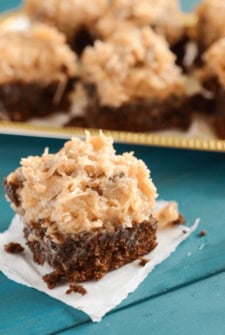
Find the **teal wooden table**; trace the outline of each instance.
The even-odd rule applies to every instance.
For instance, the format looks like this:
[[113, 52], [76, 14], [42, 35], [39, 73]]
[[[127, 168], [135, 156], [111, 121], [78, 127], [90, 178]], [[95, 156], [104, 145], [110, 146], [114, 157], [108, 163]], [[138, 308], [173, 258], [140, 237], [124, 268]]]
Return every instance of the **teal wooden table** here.
[[[193, 222], [196, 217], [201, 217], [201, 224], [198, 230], [188, 240], [184, 242], [172, 256], [154, 270], [139, 288], [98, 324], [93, 324], [86, 315], [33, 289], [24, 287], [9, 280], [1, 273], [0, 278], [0, 334], [9, 335], [19, 334], [23, 335], [78, 334], [124, 334], [196, 334], [201, 333], [205, 335], [214, 334], [225, 334], [225, 272], [225, 154], [157, 148], [120, 144], [116, 144], [117, 152], [134, 151], [137, 156], [143, 159], [151, 169], [153, 179], [157, 186], [161, 198], [168, 199], [174, 199], [179, 202], [181, 211], [189, 222]], [[63, 145], [63, 140], [56, 139], [38, 138], [9, 135], [0, 135], [0, 180], [18, 166], [20, 158], [32, 154], [40, 154], [47, 145], [52, 153], [57, 150]], [[0, 231], [4, 231], [8, 227], [13, 213], [5, 199], [2, 185], [0, 191], [0, 208], [1, 214]], [[207, 235], [199, 238], [198, 232], [205, 228]]]
[[[112, 335], [117, 334], [144, 334], [165, 335], [188, 334], [221, 335], [225, 334], [225, 203], [225, 154], [146, 147], [117, 144], [116, 149], [120, 152], [133, 150], [136, 155], [144, 160], [150, 168], [161, 198], [178, 200], [181, 211], [189, 222], [193, 222], [196, 217], [201, 217], [201, 225], [198, 231], [185, 241], [171, 257], [157, 267], [142, 284], [139, 288], [98, 324], [93, 324], [85, 314], [47, 296], [35, 290], [15, 283], [7, 279], [4, 275], [0, 273], [0, 335], [40, 335], [61, 334], [65, 335], [80, 334]], [[53, 153], [62, 146], [64, 140], [35, 138], [0, 134], [0, 180], [18, 166], [20, 158], [32, 154], [40, 154], [47, 145]], [[13, 215], [12, 211], [5, 200], [3, 187], [0, 185], [0, 231], [4, 231], [8, 226]], [[0, 0], [0, 10], [5, 10], [19, 5], [22, 1], [10, 0], [5, 1]], [[183, 1], [183, 7], [189, 11], [195, 1]], [[200, 229], [206, 229], [207, 235], [200, 238], [198, 234]]]

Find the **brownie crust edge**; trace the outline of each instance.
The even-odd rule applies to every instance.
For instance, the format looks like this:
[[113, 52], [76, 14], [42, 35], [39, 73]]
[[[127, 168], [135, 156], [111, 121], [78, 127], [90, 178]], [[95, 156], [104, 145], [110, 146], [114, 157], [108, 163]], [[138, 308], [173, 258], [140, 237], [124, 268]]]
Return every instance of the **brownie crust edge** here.
[[[24, 233], [28, 245], [33, 254], [33, 258], [36, 263], [42, 265], [46, 262], [54, 269], [53, 273], [55, 283], [54, 287], [58, 281], [79, 282], [90, 280], [98, 280], [104, 276], [107, 272], [111, 271], [131, 262], [148, 253], [155, 248], [157, 244], [156, 237], [156, 219], [152, 217], [150, 219], [139, 224], [135, 224], [130, 228], [117, 227], [114, 231], [110, 231], [100, 228], [90, 231], [66, 236], [59, 244], [46, 235], [39, 223], [32, 226], [25, 226]], [[51, 275], [44, 276], [44, 280], [51, 286]], [[36, 236], [38, 239], [30, 239], [29, 236]]]

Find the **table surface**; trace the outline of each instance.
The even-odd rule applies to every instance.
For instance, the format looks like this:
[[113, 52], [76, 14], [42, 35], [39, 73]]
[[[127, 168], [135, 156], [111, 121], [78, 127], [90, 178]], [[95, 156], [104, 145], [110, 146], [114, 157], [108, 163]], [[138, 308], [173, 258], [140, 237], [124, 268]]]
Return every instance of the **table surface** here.
[[[198, 216], [202, 219], [199, 229], [188, 240], [183, 243], [171, 257], [157, 267], [139, 287], [136, 291], [132, 294], [98, 324], [92, 323], [86, 315], [33, 289], [25, 287], [7, 279], [4, 275], [0, 273], [0, 334], [42, 335], [59, 334], [120, 334], [173, 334], [196, 334], [199, 330], [206, 335], [211, 334], [225, 334], [225, 302], [224, 298], [225, 292], [225, 232], [224, 228], [225, 220], [225, 154], [204, 152], [157, 148], [120, 144], [116, 144], [117, 152], [134, 151], [136, 155], [144, 160], [151, 170], [153, 179], [158, 188], [160, 198], [177, 200], [181, 211], [185, 216], [188, 222], [192, 223]], [[63, 139], [54, 139], [27, 137], [1, 134], [0, 139], [0, 180], [18, 166], [20, 158], [29, 155], [41, 154], [47, 145], [53, 153], [63, 145]], [[13, 215], [12, 211], [4, 198], [4, 191], [1, 185], [0, 192], [0, 208], [1, 212], [0, 231], [4, 231], [8, 226]], [[203, 238], [198, 235], [202, 228], [208, 233]]]
[[[198, 216], [202, 219], [198, 231], [182, 244], [172, 256], [157, 267], [139, 287], [136, 291], [105, 317], [101, 323], [95, 324], [84, 314], [33, 289], [25, 287], [7, 279], [4, 275], [0, 273], [0, 335], [11, 335], [18, 334], [22, 335], [85, 334], [107, 335], [114, 334], [152, 334], [156, 335], [171, 334], [225, 334], [225, 270], [225, 173], [225, 154], [148, 147], [120, 144], [116, 144], [117, 152], [134, 151], [136, 155], [144, 160], [151, 170], [153, 179], [158, 188], [160, 198], [173, 199], [179, 202], [181, 211], [189, 222], [193, 222]], [[32, 154], [40, 154], [47, 145], [53, 153], [62, 146], [64, 140], [6, 135], [0, 134], [0, 180], [18, 166], [20, 158]], [[4, 231], [8, 226], [12, 217], [13, 213], [4, 197], [4, 190], [1, 184], [0, 189], [0, 231]], [[0, 2], [0, 11], [20, 5], [20, 1], [9, 0]], [[185, 1], [184, 6], [188, 10], [195, 1]], [[208, 233], [203, 237], [199, 237], [198, 233], [202, 228]]]

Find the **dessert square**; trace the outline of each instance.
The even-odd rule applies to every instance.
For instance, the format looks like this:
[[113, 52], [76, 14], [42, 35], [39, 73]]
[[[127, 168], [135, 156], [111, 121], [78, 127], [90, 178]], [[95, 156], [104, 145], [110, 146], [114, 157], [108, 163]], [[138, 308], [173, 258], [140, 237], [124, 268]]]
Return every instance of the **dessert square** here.
[[169, 49], [167, 42], [162, 38], [154, 33], [149, 27], [128, 29], [124, 27], [119, 31], [117, 31], [108, 38], [107, 42], [100, 41], [96, 41], [93, 47], [88, 47], [84, 52], [81, 59], [81, 79], [87, 92], [88, 100], [88, 105], [86, 109], [87, 124], [91, 127], [137, 131], [142, 131], [155, 130], [167, 128], [176, 128], [187, 129], [191, 121], [191, 115], [187, 107], [186, 83], [180, 69], [175, 63], [175, 57]]
[[[69, 283], [80, 282], [92, 279], [98, 280], [109, 271], [120, 267], [148, 253], [157, 246], [156, 236], [157, 222], [154, 212], [156, 189], [150, 177], [150, 173], [143, 161], [139, 160], [131, 153], [124, 153], [118, 156], [113, 147], [112, 139], [101, 134], [94, 136], [87, 135], [85, 140], [75, 138], [65, 143], [64, 147], [55, 154], [49, 154], [47, 148], [42, 156], [31, 156], [21, 160], [21, 166], [7, 177], [4, 182], [7, 196], [15, 212], [19, 214], [24, 224], [24, 234], [28, 245], [33, 254], [34, 261], [41, 265], [46, 262], [53, 268], [53, 272], [43, 277], [50, 289], [62, 281], [68, 281]], [[170, 217], [174, 220], [174, 208], [168, 210]]]
[[0, 73], [0, 108], [1, 118], [16, 121], [21, 121], [29, 119], [33, 117], [44, 116], [50, 113], [60, 111], [68, 111], [71, 103], [69, 96], [75, 85], [77, 74], [77, 62], [75, 54], [69, 48], [65, 43], [65, 39], [63, 35], [54, 29], [43, 25], [34, 25], [27, 31], [0, 31], [0, 52], [1, 56]]

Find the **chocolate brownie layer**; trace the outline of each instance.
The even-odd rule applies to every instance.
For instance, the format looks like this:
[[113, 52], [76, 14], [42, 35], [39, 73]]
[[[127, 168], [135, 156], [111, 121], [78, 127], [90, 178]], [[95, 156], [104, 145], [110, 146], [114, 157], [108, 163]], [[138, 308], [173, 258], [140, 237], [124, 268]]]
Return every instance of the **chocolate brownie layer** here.
[[78, 115], [80, 116], [75, 116], [69, 120], [66, 124], [62, 125], [65, 127], [77, 127], [88, 128], [89, 126], [88, 127], [88, 122], [86, 116], [87, 115]]
[[33, 117], [42, 116], [48, 115], [53, 112], [62, 111], [67, 112], [70, 105], [69, 94], [73, 88], [74, 80], [70, 79], [63, 88], [63, 92], [61, 92], [57, 98], [57, 93], [60, 89], [60, 83], [55, 82], [53, 83], [43, 85], [40, 83], [30, 83], [16, 82], [5, 84], [0, 85], [0, 109], [2, 113], [6, 114], [9, 119], [15, 121], [23, 121]]
[[116, 227], [114, 231], [108, 231], [96, 228], [89, 232], [85, 232], [64, 237], [60, 243], [55, 242], [45, 234], [44, 228], [40, 228], [40, 223], [25, 227], [24, 232], [29, 247], [33, 254], [34, 261], [42, 265], [45, 261], [49, 264], [60, 274], [69, 282], [80, 282], [93, 279], [97, 280], [103, 277], [109, 271], [120, 267], [148, 253], [156, 247], [156, 220], [152, 217], [148, 220], [139, 224], [135, 224], [130, 228]]
[[95, 88], [93, 85], [85, 85], [89, 97], [88, 101], [89, 101], [86, 111], [87, 121], [89, 127], [117, 130], [140, 131], [160, 130], [161, 129], [173, 128], [188, 129], [191, 122], [191, 114], [186, 101], [185, 97], [177, 97], [175, 94], [162, 101], [154, 101], [146, 99], [142, 99], [121, 105], [120, 107], [115, 107], [101, 105]]

